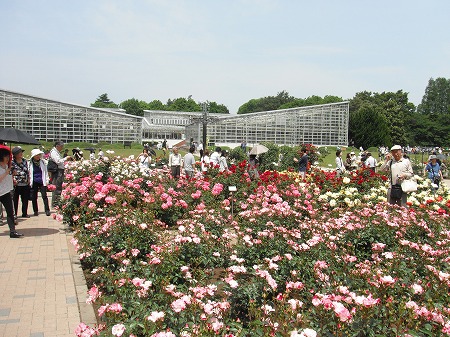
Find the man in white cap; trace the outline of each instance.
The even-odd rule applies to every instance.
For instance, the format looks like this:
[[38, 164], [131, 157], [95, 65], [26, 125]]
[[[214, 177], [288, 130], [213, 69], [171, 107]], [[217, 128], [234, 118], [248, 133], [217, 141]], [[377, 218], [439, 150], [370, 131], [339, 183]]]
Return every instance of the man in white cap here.
[[401, 184], [403, 180], [408, 179], [414, 176], [414, 175], [411, 163], [408, 159], [403, 157], [402, 148], [400, 145], [395, 145], [391, 147], [390, 154], [385, 155], [385, 161], [381, 167], [381, 171], [386, 171], [390, 173], [388, 173], [390, 184], [387, 195], [388, 202], [392, 204], [396, 204], [400, 206], [406, 206], [407, 200], [407, 193], [404, 193], [401, 188]]

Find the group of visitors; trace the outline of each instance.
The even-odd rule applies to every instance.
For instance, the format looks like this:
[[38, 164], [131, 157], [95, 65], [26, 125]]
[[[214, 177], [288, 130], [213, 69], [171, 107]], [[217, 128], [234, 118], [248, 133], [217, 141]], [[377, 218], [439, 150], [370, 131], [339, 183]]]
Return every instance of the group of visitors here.
[[49, 160], [47, 161], [43, 159], [44, 152], [40, 149], [32, 149], [31, 153], [28, 159], [24, 157], [24, 150], [18, 145], [11, 150], [6, 146], [0, 146], [0, 201], [6, 211], [7, 221], [10, 232], [10, 238], [20, 238], [24, 234], [17, 232], [15, 228], [19, 211], [19, 198], [22, 204], [20, 208], [22, 218], [30, 218], [28, 211], [29, 200], [31, 202], [34, 216], [39, 216], [38, 201], [38, 194], [40, 193], [43, 201], [45, 214], [48, 216], [51, 214], [47, 191], [50, 180], [55, 187], [52, 197], [52, 207], [57, 207], [59, 202], [61, 193], [64, 176], [64, 164], [70, 157], [62, 155], [64, 146], [63, 142], [58, 141], [51, 150]]
[[[179, 178], [183, 169], [188, 179], [193, 178], [197, 170], [196, 165], [196, 161], [194, 154], [197, 150], [195, 146], [191, 145], [187, 154], [183, 158], [181, 155], [177, 146], [173, 146], [172, 151], [169, 157], [168, 165], [171, 171], [172, 178]], [[210, 168], [218, 168], [220, 172], [228, 171], [228, 167], [227, 158], [228, 152], [218, 147], [216, 147], [214, 152], [210, 155], [209, 149], [202, 149], [200, 160], [200, 169], [203, 174], [206, 174]]]

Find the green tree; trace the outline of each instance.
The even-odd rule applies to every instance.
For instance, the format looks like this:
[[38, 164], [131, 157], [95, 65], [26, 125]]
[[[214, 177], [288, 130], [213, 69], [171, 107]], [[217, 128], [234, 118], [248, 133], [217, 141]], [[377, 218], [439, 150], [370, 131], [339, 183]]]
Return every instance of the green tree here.
[[180, 97], [176, 99], [172, 100], [169, 99], [166, 105], [167, 106], [167, 110], [172, 111], [188, 111], [186, 112], [202, 111], [202, 107], [191, 98], [189, 97], [188, 99]]
[[275, 110], [280, 109], [280, 107], [289, 102], [293, 101], [295, 98], [289, 95], [289, 93], [285, 91], [281, 91], [275, 96], [269, 96], [257, 99], [252, 99], [238, 108], [238, 114], [242, 114], [254, 112], [267, 111]]
[[350, 103], [349, 139], [352, 140], [355, 146], [362, 146], [365, 148], [373, 146], [399, 144], [406, 145], [408, 142], [408, 136], [405, 121], [414, 113], [415, 109], [414, 104], [408, 101], [407, 93], [400, 90], [396, 92], [371, 93], [366, 91], [357, 93]]
[[372, 146], [377, 146], [391, 143], [389, 135], [389, 127], [387, 119], [383, 112], [382, 108], [372, 103], [367, 102], [361, 105], [360, 108], [353, 113], [349, 123], [350, 136], [354, 143], [364, 148], [368, 148]]
[[426, 88], [421, 104], [418, 105], [417, 111], [422, 114], [428, 115], [435, 114], [450, 114], [450, 79], [440, 77], [435, 80], [431, 77]]
[[299, 107], [315, 105], [334, 103], [338, 102], [342, 102], [344, 100], [340, 97], [336, 96], [327, 95], [322, 98], [319, 96], [315, 96], [315, 95], [309, 97], [305, 99], [297, 98], [287, 103], [286, 103], [279, 107], [279, 109], [285, 109]]
[[147, 104], [147, 109], [150, 110], [167, 110], [167, 107], [159, 100], [153, 100], [153, 101]]
[[208, 112], [211, 113], [229, 113], [229, 111], [227, 107], [225, 105], [221, 104], [220, 105], [215, 102], [210, 102]]
[[107, 93], [104, 93], [97, 98], [95, 102], [90, 105], [91, 107], [104, 108], [118, 108], [118, 105], [111, 101], [108, 97]]
[[120, 106], [123, 109], [129, 114], [137, 116], [143, 116], [144, 114], [143, 110], [148, 108], [147, 107], [147, 103], [144, 101], [139, 101], [135, 98], [131, 98], [131, 99], [126, 100], [121, 103]]

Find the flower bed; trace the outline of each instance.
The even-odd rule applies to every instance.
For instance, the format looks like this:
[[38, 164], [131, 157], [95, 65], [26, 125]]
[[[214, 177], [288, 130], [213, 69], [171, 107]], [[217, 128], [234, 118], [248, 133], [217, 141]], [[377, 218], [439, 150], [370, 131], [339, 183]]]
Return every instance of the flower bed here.
[[[419, 178], [419, 191], [411, 195], [408, 209], [385, 203], [386, 178], [363, 170], [338, 179], [333, 172], [314, 171], [306, 180], [300, 180], [295, 172], [264, 172], [259, 182], [251, 182], [246, 171], [246, 162], [231, 167], [231, 173], [212, 172], [207, 178], [199, 175], [193, 180], [170, 180], [167, 170], [141, 171], [132, 159], [115, 159], [102, 163], [71, 163], [63, 195], [65, 203], [58, 217], [75, 229], [73, 241], [88, 277], [90, 289], [87, 301], [97, 304], [101, 325], [93, 327], [78, 325], [77, 336], [425, 336], [450, 335], [450, 270], [449, 266], [450, 234], [449, 218], [450, 200], [448, 190], [443, 188], [434, 196], [427, 181]], [[238, 190], [231, 195], [227, 186], [236, 186]]]

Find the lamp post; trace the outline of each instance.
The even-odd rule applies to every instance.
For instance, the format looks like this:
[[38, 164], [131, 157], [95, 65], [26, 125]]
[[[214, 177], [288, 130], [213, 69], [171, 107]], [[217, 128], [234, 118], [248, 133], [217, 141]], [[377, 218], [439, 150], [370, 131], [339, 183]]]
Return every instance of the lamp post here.
[[208, 148], [207, 147], [207, 131], [208, 115], [208, 111], [209, 105], [208, 101], [201, 103], [202, 109], [202, 140], [204, 149]]

